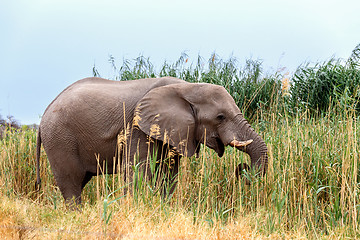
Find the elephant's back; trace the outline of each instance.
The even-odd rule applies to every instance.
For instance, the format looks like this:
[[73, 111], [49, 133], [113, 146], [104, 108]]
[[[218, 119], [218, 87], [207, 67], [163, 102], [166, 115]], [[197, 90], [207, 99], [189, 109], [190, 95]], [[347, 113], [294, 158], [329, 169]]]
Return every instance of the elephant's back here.
[[73, 97], [84, 97], [88, 96], [91, 98], [95, 96], [107, 96], [109, 100], [110, 98], [126, 102], [134, 100], [143, 96], [149, 91], [154, 88], [172, 84], [182, 83], [186, 83], [185, 81], [172, 77], [153, 78], [132, 80], [126, 81], [117, 81], [105, 79], [97, 77], [89, 77], [77, 81], [70, 85], [61, 92], [49, 105], [45, 111], [45, 114], [52, 105], [65, 104], [67, 99], [71, 99]]
[[109, 96], [114, 95], [113, 97], [121, 97], [123, 93], [131, 93], [132, 96], [136, 97], [137, 93], [144, 95], [149, 91], [154, 88], [172, 84], [182, 83], [186, 83], [185, 81], [177, 78], [171, 77], [152, 78], [140, 79], [124, 81], [117, 81], [105, 79], [97, 77], [89, 77], [77, 81], [70, 85], [61, 92], [49, 105], [50, 106], [60, 98], [67, 97], [68, 93], [72, 95], [77, 93], [82, 92], [86, 94], [87, 91], [100, 93], [101, 94], [109, 94]]
[[[100, 128], [100, 124], [105, 124], [118, 128], [124, 126], [114, 126], [119, 122], [124, 123], [124, 118], [123, 113], [127, 112], [126, 118], [130, 118], [133, 110], [140, 99], [149, 91], [155, 88], [167, 85], [187, 82], [176, 78], [169, 77], [144, 79], [125, 81], [116, 81], [95, 77], [91, 77], [80, 80], [72, 84], [62, 91], [50, 104], [45, 111], [40, 124], [40, 128], [46, 128], [51, 131], [59, 126], [66, 126], [69, 130], [73, 129], [92, 128]], [[103, 132], [110, 131], [109, 129], [98, 129]], [[118, 116], [116, 120], [113, 116]]]

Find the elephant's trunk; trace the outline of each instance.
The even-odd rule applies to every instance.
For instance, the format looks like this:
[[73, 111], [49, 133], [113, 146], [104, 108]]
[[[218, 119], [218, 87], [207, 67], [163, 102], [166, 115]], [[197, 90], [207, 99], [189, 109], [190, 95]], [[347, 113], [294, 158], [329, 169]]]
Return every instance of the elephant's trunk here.
[[268, 153], [267, 155], [268, 150], [266, 145], [263, 139], [254, 130], [247, 121], [243, 118], [239, 118], [238, 126], [240, 127], [239, 131], [236, 135], [236, 140], [231, 142], [230, 144], [240, 150], [250, 155], [251, 161], [251, 167], [256, 169], [256, 171], [260, 171], [263, 176], [266, 173], [268, 165]]
[[256, 169], [260, 171], [263, 175], [266, 173], [268, 165], [268, 156], [267, 152], [268, 150], [266, 145], [263, 139], [258, 135], [254, 140], [253, 143], [246, 147], [245, 148], [245, 152], [248, 153], [251, 159], [251, 166], [252, 168], [256, 167]]

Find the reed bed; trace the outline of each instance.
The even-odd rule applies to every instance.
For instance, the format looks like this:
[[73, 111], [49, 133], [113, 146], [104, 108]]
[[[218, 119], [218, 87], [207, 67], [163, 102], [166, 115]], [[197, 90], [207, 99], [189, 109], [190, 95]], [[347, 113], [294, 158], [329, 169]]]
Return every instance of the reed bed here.
[[[278, 237], [285, 238], [307, 238], [360, 237], [359, 224], [360, 200], [359, 195], [360, 181], [359, 166], [359, 119], [353, 110], [345, 113], [333, 113], [314, 119], [308, 111], [291, 117], [274, 112], [264, 114], [252, 125], [261, 133], [269, 148], [269, 169], [264, 179], [256, 177], [250, 173], [246, 176], [251, 182], [250, 186], [234, 178], [234, 168], [241, 162], [249, 162], [248, 156], [238, 151], [228, 148], [223, 158], [219, 158], [212, 150], [203, 147], [199, 158], [183, 158], [181, 162], [178, 184], [174, 194], [163, 199], [153, 183], [144, 181], [140, 174], [135, 177], [138, 184], [132, 195], [124, 195], [122, 178], [121, 174], [111, 175], [101, 174], [89, 183], [82, 194], [84, 204], [82, 213], [74, 213], [66, 209], [59, 191], [56, 186], [44, 152], [41, 157], [42, 187], [40, 193], [35, 190], [35, 158], [36, 134], [34, 130], [18, 131], [7, 131], [0, 144], [0, 178], [2, 203], [0, 225], [7, 226], [6, 221], [13, 221], [11, 225], [37, 227], [53, 229], [65, 229], [87, 235], [83, 232], [99, 233], [103, 236], [120, 234], [132, 236], [161, 236], [191, 238], [202, 238], [206, 236], [214, 240], [221, 235], [221, 239]], [[36, 230], [25, 230], [30, 233], [40, 236], [40, 232]], [[54, 231], [50, 234], [65, 236], [65, 232]], [[88, 215], [92, 216], [93, 223], [89, 222]]]

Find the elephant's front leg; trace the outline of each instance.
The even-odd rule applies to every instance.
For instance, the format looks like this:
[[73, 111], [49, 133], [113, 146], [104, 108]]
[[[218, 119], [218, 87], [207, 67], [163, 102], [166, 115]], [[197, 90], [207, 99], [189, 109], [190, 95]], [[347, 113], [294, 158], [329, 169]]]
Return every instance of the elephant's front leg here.
[[170, 154], [170, 156], [164, 161], [165, 163], [162, 168], [163, 178], [163, 191], [162, 193], [163, 197], [167, 196], [171, 196], [176, 188], [179, 169], [179, 167], [181, 156], [178, 154]]
[[176, 177], [178, 173], [180, 155], [170, 149], [170, 147], [162, 142], [149, 137], [140, 130], [135, 129], [132, 134], [132, 138], [128, 145], [128, 152], [123, 154], [122, 161], [122, 165], [125, 183], [126, 183], [126, 193], [132, 193], [139, 190], [139, 187], [149, 186], [154, 194], [155, 193], [161, 190], [162, 195], [172, 194], [176, 186]]
[[150, 161], [149, 156], [150, 149], [149, 142], [147, 135], [138, 129], [134, 129], [132, 133], [127, 140], [126, 145], [126, 151], [122, 151], [121, 167], [124, 178], [125, 185], [124, 190], [124, 194], [133, 194], [134, 190], [141, 185], [147, 181], [151, 180], [151, 170], [149, 162]]

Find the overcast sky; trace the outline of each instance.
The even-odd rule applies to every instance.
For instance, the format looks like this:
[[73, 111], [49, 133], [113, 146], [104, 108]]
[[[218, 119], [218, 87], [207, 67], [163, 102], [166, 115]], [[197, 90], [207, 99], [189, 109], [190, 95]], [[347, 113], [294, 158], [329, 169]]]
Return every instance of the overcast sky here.
[[147, 57], [158, 67], [165, 61], [173, 62], [185, 51], [190, 57], [190, 62], [195, 62], [198, 54], [208, 59], [214, 51], [223, 59], [227, 59], [232, 55], [238, 59], [240, 66], [247, 58], [262, 59], [266, 70], [273, 71], [284, 66], [291, 72], [302, 63], [324, 61], [333, 57], [348, 58], [355, 46], [360, 43], [360, 0], [324, 0], [308, 0], [302, 1], [290, 0], [251, 0], [245, 1], [237, 0], [205, 1], [189, 0], [173, 1], [143, 0], [114, 1], [106, 0], [97, 1], [85, 0], [0, 0], [0, 114], [4, 117], [12, 115], [23, 124], [40, 123], [40, 117], [49, 103], [67, 86], [75, 81], [92, 75], [92, 69], [94, 62], [103, 77], [112, 77], [108, 61], [109, 55], [113, 55], [120, 65], [123, 58], [133, 59], [141, 54]]

